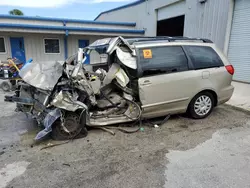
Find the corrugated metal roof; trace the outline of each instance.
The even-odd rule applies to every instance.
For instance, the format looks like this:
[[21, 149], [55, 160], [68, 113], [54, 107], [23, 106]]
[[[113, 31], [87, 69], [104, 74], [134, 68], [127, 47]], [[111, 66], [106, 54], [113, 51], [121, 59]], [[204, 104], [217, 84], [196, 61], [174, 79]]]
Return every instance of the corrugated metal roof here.
[[47, 21], [57, 22], [61, 22], [70, 23], [68, 22], [75, 23], [92, 24], [110, 25], [127, 26], [136, 26], [136, 23], [132, 22], [112, 22], [96, 21], [84, 20], [76, 19], [58, 18], [41, 17], [25, 16], [8, 15], [4, 15], [0, 14], [0, 18], [15, 19], [30, 20]]

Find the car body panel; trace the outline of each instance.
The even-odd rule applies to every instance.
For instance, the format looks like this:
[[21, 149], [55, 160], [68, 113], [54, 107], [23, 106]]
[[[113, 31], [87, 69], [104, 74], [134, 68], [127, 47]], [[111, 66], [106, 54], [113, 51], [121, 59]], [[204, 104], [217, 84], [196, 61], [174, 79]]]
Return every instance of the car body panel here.
[[234, 88], [231, 84], [232, 80], [232, 75], [226, 70], [225, 66], [230, 64], [227, 59], [219, 49], [213, 44], [201, 43], [174, 42], [168, 43], [160, 43], [138, 44], [134, 45], [137, 49], [149, 47], [168, 46], [184, 46], [189, 45], [196, 46], [208, 46], [214, 49], [221, 59], [224, 65], [224, 66], [219, 67], [202, 69], [198, 70], [190, 70], [181, 72], [165, 74], [156, 75], [139, 78], [138, 82], [140, 102], [141, 102], [143, 111], [143, 117], [154, 117], [161, 116], [169, 114], [184, 113], [187, 109], [191, 100], [199, 93], [203, 91], [210, 91], [214, 92], [217, 96], [216, 104], [220, 104], [224, 103], [230, 99], [233, 93]]

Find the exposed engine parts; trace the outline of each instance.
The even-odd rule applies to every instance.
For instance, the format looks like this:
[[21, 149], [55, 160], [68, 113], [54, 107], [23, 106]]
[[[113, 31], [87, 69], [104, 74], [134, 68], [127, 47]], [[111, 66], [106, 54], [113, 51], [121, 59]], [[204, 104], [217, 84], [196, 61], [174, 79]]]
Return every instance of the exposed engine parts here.
[[[23, 81], [19, 82], [15, 96], [6, 96], [5, 101], [16, 102], [17, 106], [17, 110], [31, 115], [41, 125], [45, 128], [38, 133], [35, 139], [39, 140], [50, 134], [56, 139], [70, 139], [75, 138], [81, 133], [87, 134], [87, 127], [101, 127], [114, 124], [136, 121], [141, 117], [142, 111], [140, 105], [138, 105], [137, 87], [133, 87], [133, 78], [128, 74], [126, 69], [136, 69], [135, 57], [130, 53], [133, 51], [124, 41], [121, 36], [110, 41], [100, 41], [91, 45], [85, 49], [80, 49], [78, 54], [69, 58], [64, 62], [35, 63], [35, 62], [28, 64], [20, 71], [20, 75]], [[95, 71], [90, 67], [84, 64], [88, 55], [93, 50], [97, 51], [100, 55], [100, 61], [107, 63], [107, 70], [100, 68]], [[104, 46], [110, 43], [108, 49]], [[108, 61], [107, 53], [109, 57]]]

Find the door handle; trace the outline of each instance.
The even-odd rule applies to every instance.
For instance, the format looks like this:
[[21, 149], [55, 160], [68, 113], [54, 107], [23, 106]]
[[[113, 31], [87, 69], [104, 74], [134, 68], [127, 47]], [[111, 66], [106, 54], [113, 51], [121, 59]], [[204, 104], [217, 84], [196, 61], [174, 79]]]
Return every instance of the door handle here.
[[150, 85], [152, 83], [148, 80], [145, 80], [141, 85], [143, 86]]

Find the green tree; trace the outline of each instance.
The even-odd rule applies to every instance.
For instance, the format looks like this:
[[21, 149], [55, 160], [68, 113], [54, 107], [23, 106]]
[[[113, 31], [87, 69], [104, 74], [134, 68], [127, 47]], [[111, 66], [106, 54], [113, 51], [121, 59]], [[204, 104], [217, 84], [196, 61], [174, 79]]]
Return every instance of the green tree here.
[[20, 16], [24, 15], [22, 11], [18, 9], [14, 9], [8, 12], [10, 13], [8, 14], [12, 15], [16, 15]]

